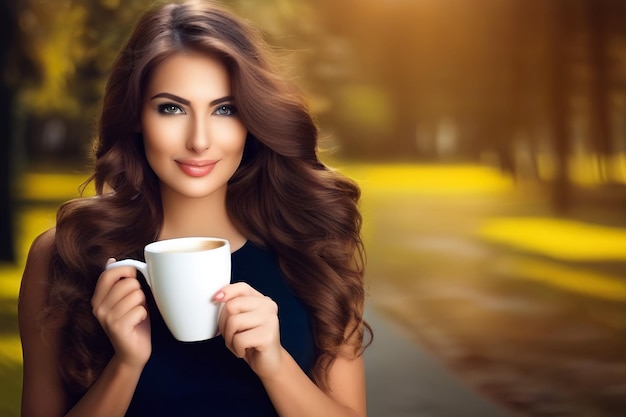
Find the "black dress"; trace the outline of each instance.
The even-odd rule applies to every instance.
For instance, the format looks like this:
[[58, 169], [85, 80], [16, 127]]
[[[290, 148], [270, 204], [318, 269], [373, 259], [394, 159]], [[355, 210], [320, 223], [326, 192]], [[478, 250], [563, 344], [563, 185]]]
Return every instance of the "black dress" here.
[[[177, 341], [168, 330], [152, 299], [148, 296], [152, 336], [152, 354], [143, 371], [126, 416], [137, 417], [252, 416], [277, 416], [276, 412], [259, 379], [243, 359], [236, 358], [227, 348], [221, 335], [207, 341], [189, 343]], [[272, 298], [279, 306], [278, 312], [282, 345], [294, 358], [302, 369], [309, 375], [315, 358], [314, 344], [309, 314], [306, 308], [287, 286], [277, 260], [269, 251], [247, 242], [244, 246], [232, 254], [232, 282], [246, 282], [263, 294]]]

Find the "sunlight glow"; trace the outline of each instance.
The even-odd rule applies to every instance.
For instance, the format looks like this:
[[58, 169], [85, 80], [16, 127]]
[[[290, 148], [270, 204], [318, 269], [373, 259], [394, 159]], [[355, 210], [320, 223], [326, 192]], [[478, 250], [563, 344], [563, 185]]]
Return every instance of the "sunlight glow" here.
[[0, 337], [0, 364], [10, 361], [16, 363], [22, 363], [22, 353], [20, 340], [19, 336], [4, 336]]
[[[620, 153], [610, 156], [604, 156], [584, 153], [571, 156], [568, 162], [569, 179], [574, 183], [583, 186], [592, 186], [604, 184], [607, 180], [617, 183], [626, 183], [626, 153]], [[537, 166], [539, 177], [544, 180], [553, 180], [557, 169], [555, 155], [543, 153], [536, 156]]]
[[513, 186], [512, 180], [495, 169], [476, 165], [450, 165], [374, 164], [356, 164], [340, 170], [355, 179], [364, 190], [380, 192], [399, 192], [437, 195], [454, 194], [473, 194], [498, 193], [510, 190]]
[[0, 298], [7, 299], [16, 299], [19, 291], [20, 284], [21, 278], [21, 269], [15, 268], [0, 267]]
[[[19, 185], [18, 194], [25, 199], [37, 201], [60, 200], [66, 200], [79, 197], [79, 186], [87, 179], [88, 175], [72, 174], [46, 173], [26, 173], [23, 177]], [[96, 193], [91, 185], [85, 191], [85, 195], [93, 195]]]
[[576, 261], [626, 260], [626, 230], [591, 224], [576, 221], [546, 218], [494, 218], [486, 222], [478, 234], [483, 238], [490, 241], [533, 253], [548, 256], [556, 259]]
[[519, 258], [508, 259], [504, 271], [501, 267], [499, 272], [521, 279], [532, 280], [573, 292], [588, 296], [617, 301], [626, 301], [626, 282], [620, 277], [579, 268], [574, 268], [548, 261]]

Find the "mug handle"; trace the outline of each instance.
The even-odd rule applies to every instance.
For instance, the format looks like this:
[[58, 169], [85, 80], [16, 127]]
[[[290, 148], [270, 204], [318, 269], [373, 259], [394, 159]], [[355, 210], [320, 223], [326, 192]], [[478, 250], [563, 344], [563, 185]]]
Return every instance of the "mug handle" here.
[[116, 267], [123, 266], [130, 266], [134, 267], [143, 275], [147, 282], [150, 287], [152, 286], [147, 267], [146, 263], [137, 260], [131, 259], [126, 259], [114, 262], [106, 266], [106, 271]]

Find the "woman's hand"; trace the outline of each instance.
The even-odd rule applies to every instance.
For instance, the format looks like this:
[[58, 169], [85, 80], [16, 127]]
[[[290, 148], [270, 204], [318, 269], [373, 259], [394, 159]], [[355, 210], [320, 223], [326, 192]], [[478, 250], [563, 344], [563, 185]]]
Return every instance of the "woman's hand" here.
[[214, 301], [223, 303], [218, 325], [220, 333], [224, 338], [227, 346], [236, 356], [244, 359], [256, 374], [260, 377], [271, 375], [277, 371], [281, 365], [281, 353], [282, 349], [279, 332], [278, 307], [274, 301], [260, 293], [246, 283], [235, 283], [222, 288], [214, 297]]
[[[145, 295], [136, 276], [137, 272], [135, 268], [128, 266], [121, 266], [103, 271], [99, 278], [91, 301], [94, 314], [113, 345], [118, 360], [131, 366], [143, 368], [151, 354], [150, 325]], [[107, 265], [115, 260], [109, 259]]]

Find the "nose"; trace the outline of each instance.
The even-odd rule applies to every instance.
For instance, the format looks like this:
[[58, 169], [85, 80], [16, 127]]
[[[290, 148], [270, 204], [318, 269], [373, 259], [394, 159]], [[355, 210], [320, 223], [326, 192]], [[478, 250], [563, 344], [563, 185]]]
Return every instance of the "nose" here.
[[206, 150], [210, 148], [211, 144], [211, 140], [208, 127], [206, 121], [203, 117], [194, 117], [190, 127], [190, 131], [188, 135], [187, 144], [188, 149], [198, 153]]

